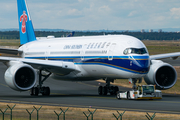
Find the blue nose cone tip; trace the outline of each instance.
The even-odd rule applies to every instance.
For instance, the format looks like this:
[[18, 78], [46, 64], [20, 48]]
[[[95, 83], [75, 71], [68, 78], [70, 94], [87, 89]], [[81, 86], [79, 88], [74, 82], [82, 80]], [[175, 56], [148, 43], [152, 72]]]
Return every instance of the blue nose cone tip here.
[[147, 73], [149, 69], [150, 62], [149, 57], [145, 59], [134, 59], [134, 63], [133, 61], [134, 67], [133, 68], [140, 73]]

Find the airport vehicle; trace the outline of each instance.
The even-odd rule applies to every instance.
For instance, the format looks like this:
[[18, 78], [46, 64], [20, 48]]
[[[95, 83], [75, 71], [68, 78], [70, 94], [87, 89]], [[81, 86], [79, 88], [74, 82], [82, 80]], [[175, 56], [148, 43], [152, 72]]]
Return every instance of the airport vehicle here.
[[136, 88], [138, 89], [134, 89], [130, 91], [122, 92], [118, 92], [116, 96], [117, 99], [132, 99], [136, 100], [141, 99], [152, 99], [150, 100], [155, 99], [162, 99], [162, 94], [160, 90], [155, 90], [155, 86], [153, 85], [141, 85]]
[[80, 37], [70, 37], [60, 38], [50, 37], [39, 39], [36, 38], [26, 2], [26, 0], [17, 0], [18, 10], [18, 15], [20, 36], [20, 40], [21, 46], [17, 49], [0, 49], [1, 53], [5, 52], [11, 54], [19, 54], [22, 58], [6, 57], [0, 56], [0, 62], [3, 62], [8, 67], [5, 73], [4, 78], [8, 86], [13, 89], [19, 91], [25, 91], [30, 90], [32, 95], [37, 95], [41, 93], [43, 95], [50, 95], [50, 87], [43, 87], [43, 82], [50, 77], [58, 80], [77, 81], [82, 81], [95, 80], [102, 79], [106, 81], [106, 86], [99, 86], [98, 91], [99, 95], [106, 95], [109, 93], [114, 94], [118, 91], [118, 87], [112, 87], [109, 82], [114, 82], [115, 79], [131, 79], [135, 87], [136, 81], [140, 80], [144, 77], [147, 84], [155, 84], [157, 89], [169, 89], [176, 83], [177, 79], [177, 74], [175, 69], [169, 64], [156, 59], [172, 58], [176, 58], [180, 56], [180, 52], [149, 56], [148, 51], [145, 45], [138, 39], [134, 37], [126, 35], [112, 35]]

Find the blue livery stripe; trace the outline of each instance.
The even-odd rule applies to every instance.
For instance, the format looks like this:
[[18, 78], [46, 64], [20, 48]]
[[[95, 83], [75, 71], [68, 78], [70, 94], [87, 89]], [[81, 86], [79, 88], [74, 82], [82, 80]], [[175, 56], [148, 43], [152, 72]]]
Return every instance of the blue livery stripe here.
[[[81, 56], [59, 56], [51, 57], [53, 56], [49, 56], [47, 57], [27, 57], [25, 58], [34, 59], [42, 59], [46, 58], [51, 59], [79, 59], [83, 57]], [[123, 59], [138, 60], [148, 60], [149, 58], [149, 56], [113, 56], [113, 59]], [[108, 56], [83, 56], [84, 59], [108, 59]]]
[[110, 67], [118, 69], [129, 72], [139, 74], [147, 74], [147, 72], [143, 73], [141, 73], [138, 71], [133, 70], [122, 67], [114, 65], [104, 63], [96, 62], [91, 62], [87, 63], [89, 62], [86, 62], [82, 63], [76, 63], [74, 64], [81, 65], [101, 65]]
[[[108, 60], [108, 56], [84, 56], [84, 58], [82, 61], [81, 56], [66, 56], [62, 57], [57, 56], [59, 57], [48, 57], [48, 61], [49, 60], [54, 60], [59, 61], [57, 60], [73, 62], [78, 65], [93, 65], [91, 64], [98, 65], [96, 64], [101, 65], [111, 67], [134, 73], [142, 74], [146, 74], [148, 72], [149, 68], [149, 56], [113, 56], [113, 60]], [[47, 57], [27, 57], [25, 58], [32, 59], [46, 59]]]

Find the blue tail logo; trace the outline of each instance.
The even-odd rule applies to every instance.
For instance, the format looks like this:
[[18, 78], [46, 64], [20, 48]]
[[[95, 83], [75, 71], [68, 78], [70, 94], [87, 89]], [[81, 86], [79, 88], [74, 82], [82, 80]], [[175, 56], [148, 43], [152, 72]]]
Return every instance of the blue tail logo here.
[[36, 38], [33, 27], [31, 19], [29, 13], [28, 8], [26, 2], [26, 0], [17, 0], [18, 12], [19, 25], [20, 41], [21, 45], [29, 42], [37, 40], [36, 39]]

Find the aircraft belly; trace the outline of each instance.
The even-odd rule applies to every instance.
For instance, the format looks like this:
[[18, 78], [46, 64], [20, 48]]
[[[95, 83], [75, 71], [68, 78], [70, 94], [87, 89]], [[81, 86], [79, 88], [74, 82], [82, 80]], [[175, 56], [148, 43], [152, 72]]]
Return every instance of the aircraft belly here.
[[58, 80], [69, 81], [91, 81], [100, 79], [102, 78], [90, 76], [81, 76], [71, 75], [73, 74], [62, 76], [57, 74], [53, 74], [52, 76], [51, 74], [51, 78]]
[[94, 77], [107, 78], [105, 77], [118, 79], [125, 78], [137, 78], [142, 77], [145, 75], [143, 74], [139, 74], [126, 71], [119, 69], [114, 68], [101, 65], [81, 65], [81, 66], [84, 70], [84, 72], [85, 70], [87, 74], [88, 72], [87, 76], [92, 76]]
[[139, 78], [140, 75], [136, 75], [136, 74], [121, 70], [120, 70], [113, 68], [105, 66], [97, 65], [81, 65], [76, 67], [80, 67], [78, 68], [81, 69], [81, 72], [71, 72], [71, 73], [67, 75], [63, 75], [55, 73], [52, 75], [51, 76], [53, 79], [69, 81], [87, 81], [96, 80], [104, 78], [112, 78], [116, 79], [129, 78], [137, 78], [135, 77]]

